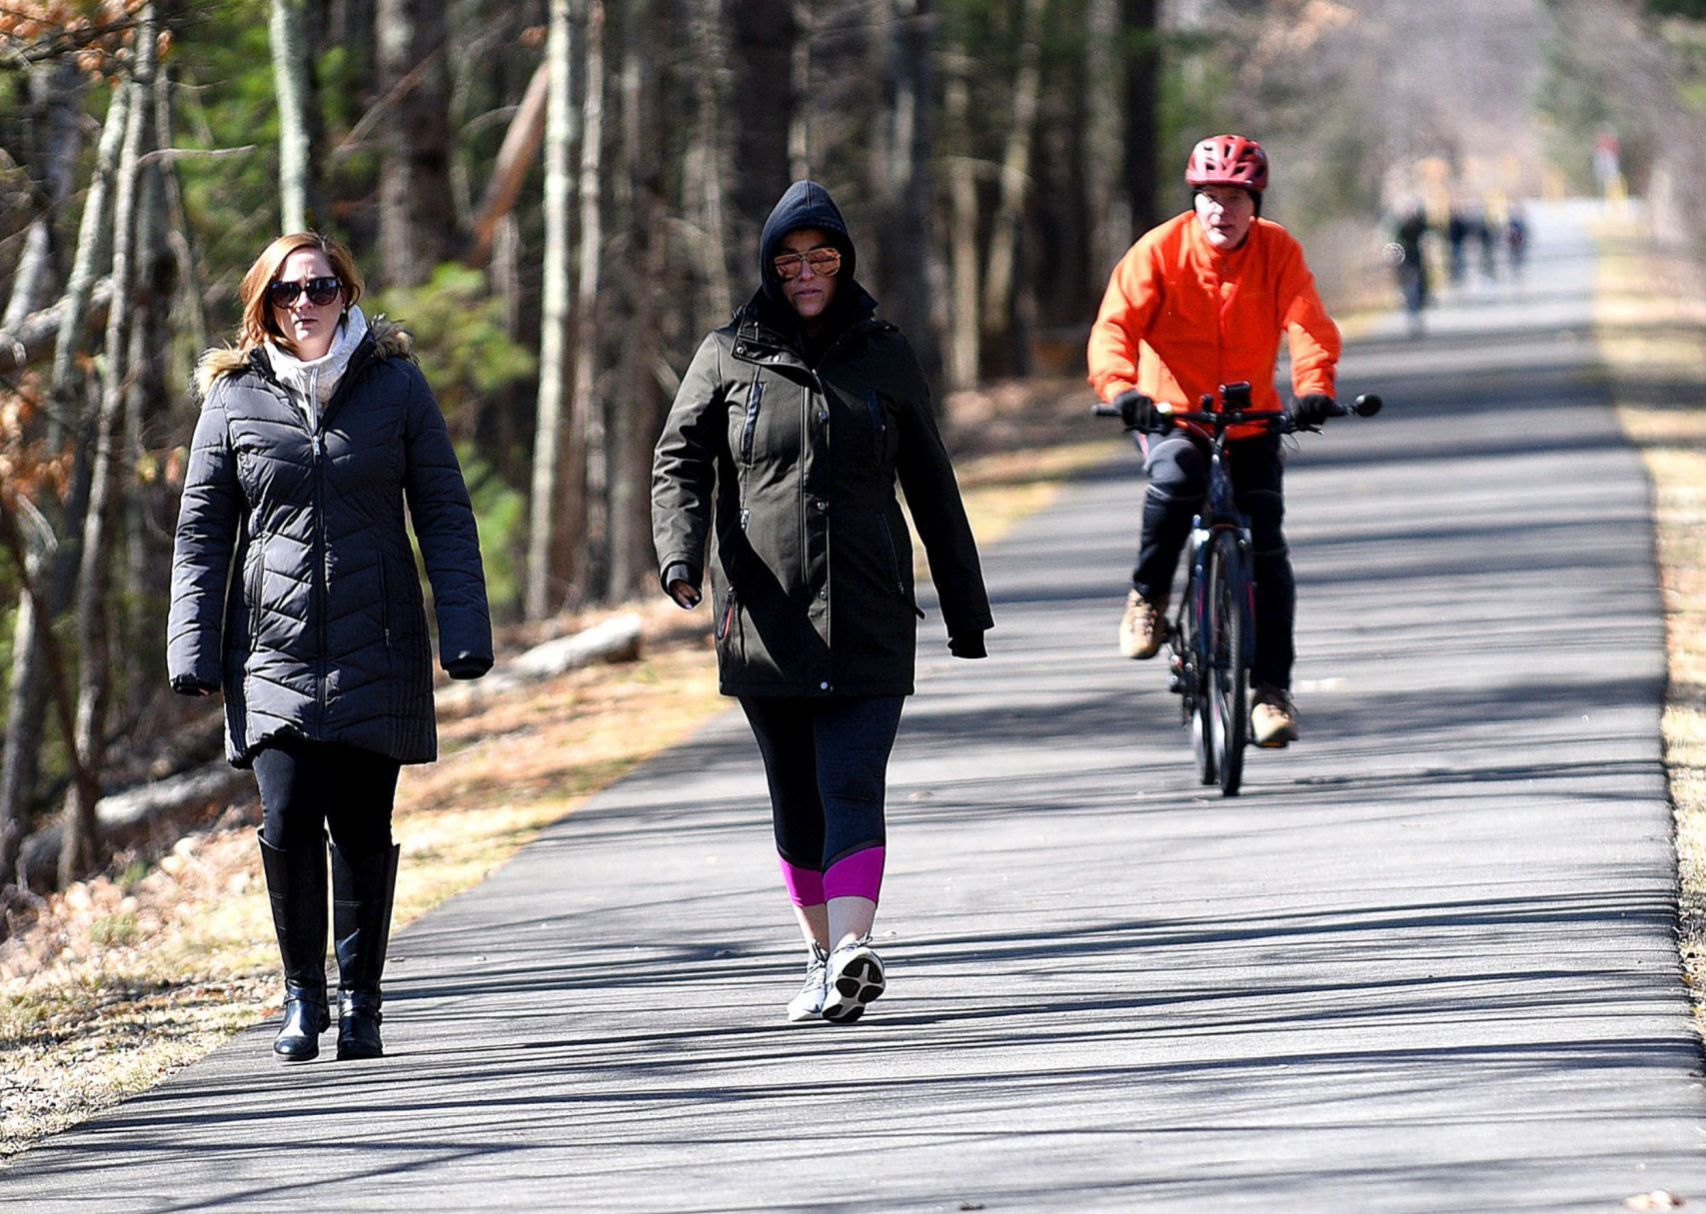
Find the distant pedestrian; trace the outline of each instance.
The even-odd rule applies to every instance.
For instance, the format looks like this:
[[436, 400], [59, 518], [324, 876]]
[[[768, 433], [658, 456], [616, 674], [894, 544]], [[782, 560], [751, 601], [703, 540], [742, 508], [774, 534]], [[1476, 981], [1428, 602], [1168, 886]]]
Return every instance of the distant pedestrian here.
[[1508, 257], [1513, 273], [1519, 276], [1525, 263], [1528, 243], [1528, 226], [1526, 218], [1520, 206], [1513, 204], [1506, 221], [1505, 233]]
[[885, 773], [906, 696], [913, 691], [917, 615], [910, 534], [894, 493], [897, 477], [923, 541], [955, 657], [982, 658], [992, 620], [971, 532], [918, 363], [900, 331], [874, 315], [875, 303], [855, 279], [855, 247], [838, 208], [821, 185], [800, 180], [778, 202], [761, 232], [759, 289], [729, 324], [706, 337], [684, 378], [657, 447], [653, 488], [654, 534], [663, 587], [683, 609], [697, 605], [708, 572], [721, 691], [740, 700], [766, 765], [780, 865], [809, 954], [805, 986], [787, 1007], [790, 1020], [853, 1021], [885, 989], [885, 970], [869, 941], [886, 858]]
[[453, 678], [478, 678], [492, 665], [492, 641], [481, 557], [470, 499], [439, 408], [414, 359], [406, 332], [361, 313], [362, 280], [345, 247], [316, 233], [274, 239], [248, 270], [239, 289], [244, 312], [236, 346], [207, 351], [197, 369], [203, 407], [194, 435], [177, 529], [168, 635], [168, 663], [173, 690], [198, 696], [224, 690], [229, 760], [255, 770], [263, 805], [260, 848], [285, 975], [285, 1016], [273, 1052], [285, 1062], [312, 1059], [330, 1022], [326, 977], [328, 828], [335, 946], [340, 974], [338, 1058], [380, 1057], [381, 987], [399, 853], [390, 819], [400, 765], [436, 758], [430, 639], [405, 514], [411, 519], [433, 590], [442, 663]]
[[1430, 298], [1430, 286], [1423, 241], [1428, 229], [1425, 211], [1419, 201], [1408, 207], [1393, 229], [1394, 240], [1388, 246], [1389, 256], [1403, 299], [1411, 335], [1420, 337], [1424, 330], [1423, 314]]

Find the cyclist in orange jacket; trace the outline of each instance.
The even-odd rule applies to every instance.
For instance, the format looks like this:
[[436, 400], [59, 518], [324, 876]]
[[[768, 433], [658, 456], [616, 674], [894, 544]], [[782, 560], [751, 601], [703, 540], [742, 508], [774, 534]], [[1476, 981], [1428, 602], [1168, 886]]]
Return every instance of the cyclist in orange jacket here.
[[[1283, 407], [1273, 384], [1280, 339], [1290, 343], [1294, 419], [1300, 427], [1317, 428], [1334, 409], [1335, 371], [1341, 347], [1339, 332], [1320, 299], [1298, 241], [1279, 225], [1259, 217], [1269, 174], [1268, 158], [1257, 142], [1234, 134], [1203, 139], [1190, 155], [1184, 179], [1193, 191], [1193, 208], [1144, 234], [1114, 269], [1088, 343], [1089, 380], [1103, 400], [1119, 406], [1126, 426], [1147, 432], [1162, 424], [1157, 401], [1192, 411], [1222, 384], [1249, 381], [1254, 410], [1279, 412]], [[1256, 584], [1251, 726], [1256, 745], [1280, 747], [1298, 738], [1297, 716], [1290, 693], [1295, 585], [1283, 532], [1282, 454], [1279, 437], [1253, 425], [1231, 429], [1226, 455], [1239, 509], [1251, 519]], [[1178, 559], [1207, 487], [1207, 441], [1199, 429], [1186, 425], [1144, 440], [1148, 478], [1137, 565], [1120, 628], [1120, 653], [1129, 658], [1152, 658], [1164, 641], [1165, 618]]]

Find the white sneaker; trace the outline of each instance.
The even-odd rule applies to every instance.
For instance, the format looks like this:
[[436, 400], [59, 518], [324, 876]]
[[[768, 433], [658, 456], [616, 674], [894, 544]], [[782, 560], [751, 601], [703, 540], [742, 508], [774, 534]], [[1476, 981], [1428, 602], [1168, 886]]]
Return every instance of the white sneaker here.
[[796, 1023], [819, 1019], [826, 1000], [826, 983], [828, 956], [821, 947], [813, 943], [811, 957], [807, 964], [804, 984], [798, 994], [789, 1002], [787, 1010], [789, 1020]]
[[885, 972], [881, 960], [871, 947], [868, 936], [833, 950], [828, 959], [827, 995], [821, 1011], [822, 1018], [835, 1023], [849, 1023], [858, 1019], [867, 1006], [883, 994], [886, 986]]

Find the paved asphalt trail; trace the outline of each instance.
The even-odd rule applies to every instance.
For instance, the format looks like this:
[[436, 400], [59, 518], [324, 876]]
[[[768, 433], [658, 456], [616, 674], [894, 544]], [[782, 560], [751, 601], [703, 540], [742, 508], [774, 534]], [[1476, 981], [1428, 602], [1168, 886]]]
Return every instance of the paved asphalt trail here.
[[1579, 210], [1539, 211], [1528, 279], [1441, 310], [1425, 342], [1375, 337], [1350, 352], [1344, 387], [1385, 391], [1388, 413], [1304, 439], [1291, 465], [1289, 530], [1301, 585], [1298, 677], [1306, 740], [1284, 753], [1252, 753], [1242, 798], [1203, 795], [1160, 668], [1114, 657], [1114, 635], [1141, 488], [1133, 458], [1117, 458], [986, 556], [999, 624], [987, 663], [947, 661], [934, 615], [892, 775], [890, 875], [879, 942], [892, 966], [891, 992], [860, 1025], [788, 1027], [781, 1016], [799, 971], [769, 841], [758, 763], [743, 723], [731, 715], [559, 825], [486, 884], [446, 905], [395, 941], [384, 1062], [275, 1066], [262, 1028], [90, 1125], [42, 1144], [0, 1177], [0, 1206], [35, 1210], [539, 1207], [631, 1211], [1213, 1208], [1217, 1210], [1617, 1210], [1628, 1195], [1664, 1187], [1706, 1204], [1706, 1096], [1673, 951], [1674, 881], [1658, 729], [1663, 659], [1645, 480], [1589, 367], [1589, 249]]

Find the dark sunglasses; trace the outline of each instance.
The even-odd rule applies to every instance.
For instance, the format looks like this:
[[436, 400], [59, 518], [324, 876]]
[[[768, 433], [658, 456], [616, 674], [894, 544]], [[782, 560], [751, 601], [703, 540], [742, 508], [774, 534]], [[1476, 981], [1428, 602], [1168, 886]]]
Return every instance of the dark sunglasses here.
[[839, 271], [841, 263], [841, 253], [833, 248], [824, 247], [811, 250], [804, 254], [790, 253], [776, 256], [772, 263], [778, 275], [784, 280], [793, 280], [802, 273], [805, 265], [809, 264], [815, 275], [823, 277], [833, 276]]
[[267, 297], [271, 305], [282, 309], [293, 305], [299, 295], [305, 292], [309, 302], [316, 306], [326, 306], [338, 298], [342, 290], [341, 280], [334, 276], [311, 278], [302, 282], [290, 281], [272, 281], [267, 288]]

